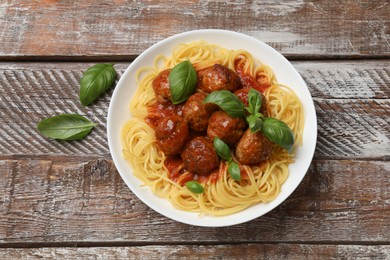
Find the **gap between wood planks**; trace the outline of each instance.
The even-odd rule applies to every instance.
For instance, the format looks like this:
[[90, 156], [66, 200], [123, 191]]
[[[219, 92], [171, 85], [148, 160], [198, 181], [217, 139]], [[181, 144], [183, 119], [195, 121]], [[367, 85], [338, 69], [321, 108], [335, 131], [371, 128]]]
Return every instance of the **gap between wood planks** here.
[[[100, 55], [98, 56], [0, 56], [0, 62], [106, 62], [110, 61], [115, 62], [131, 62], [135, 60], [139, 55]], [[295, 54], [283, 54], [283, 56], [289, 60], [294, 61], [323, 61], [342, 60], [346, 61], [361, 60], [375, 60], [390, 59], [390, 54], [361, 55], [344, 55], [340, 54], [328, 55], [311, 55], [303, 54], [305, 55]]]
[[227, 242], [217, 241], [206, 242], [208, 241], [169, 242], [149, 241], [150, 242], [132, 241], [127, 242], [125, 241], [121, 241], [117, 242], [111, 241], [89, 242], [79, 241], [74, 241], [72, 242], [33, 242], [11, 243], [4, 243], [0, 244], [0, 248], [28, 248], [57, 247], [125, 247], [160, 246], [177, 246], [194, 245], [198, 246], [219, 245], [266, 245], [268, 244], [273, 245], [280, 244], [303, 245], [325, 245], [336, 246], [340, 245], [369, 246], [385, 246], [390, 245], [390, 241], [320, 241], [309, 241], [311, 242], [299, 241], [295, 242], [289, 241], [263, 241], [256, 243], [252, 241]]
[[[111, 155], [87, 155], [83, 156], [69, 155], [66, 156], [62, 155], [33, 155], [35, 156], [27, 155], [0, 155], [0, 161], [7, 160], [41, 160], [50, 161], [54, 163], [59, 163], [63, 162], [72, 163], [72, 162], [77, 163], [89, 162], [89, 161], [101, 159], [112, 160]], [[356, 161], [390, 161], [390, 156], [386, 155], [378, 157], [354, 157], [353, 160]], [[322, 160], [333, 161], [342, 161], [349, 160], [342, 156], [334, 156], [333, 158], [329, 158], [329, 156], [317, 156], [315, 154], [312, 161]]]

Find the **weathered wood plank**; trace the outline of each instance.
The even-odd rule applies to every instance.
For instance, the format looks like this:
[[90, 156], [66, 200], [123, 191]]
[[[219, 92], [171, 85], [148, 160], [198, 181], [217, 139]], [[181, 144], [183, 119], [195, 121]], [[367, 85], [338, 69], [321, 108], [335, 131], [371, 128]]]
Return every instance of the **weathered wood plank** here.
[[[100, 98], [98, 102], [89, 107], [83, 107], [78, 100], [79, 80], [83, 72], [91, 63], [0, 63], [0, 133], [0, 156], [24, 155], [45, 156], [57, 155], [92, 156], [108, 156], [109, 152], [106, 137], [106, 118], [112, 90]], [[364, 158], [385, 159], [390, 157], [390, 119], [389, 115], [390, 103], [390, 72], [387, 66], [389, 61], [384, 61], [336, 62], [298, 62], [294, 63], [305, 79], [314, 97], [318, 118], [318, 142], [315, 158]], [[94, 122], [99, 124], [87, 138], [79, 142], [61, 142], [47, 139], [40, 135], [36, 128], [36, 123], [42, 119], [61, 113], [78, 113], [84, 115]], [[121, 63], [116, 65], [120, 75], [128, 64]]]
[[388, 259], [390, 252], [390, 246], [386, 245], [381, 246], [343, 245], [316, 245], [294, 244], [242, 244], [238, 245], [201, 245], [149, 246], [117, 247], [68, 248], [70, 247], [56, 248], [27, 248], [18, 249], [12, 248], [4, 249], [0, 249], [0, 258], [25, 259], [111, 259], [228, 259], [289, 259], [293, 260], [310, 259], [370, 259], [383, 260]]
[[351, 61], [292, 61], [292, 63], [302, 76], [310, 90], [311, 94], [314, 98], [337, 99], [385, 99], [390, 97], [390, 60], [366, 60], [361, 62]]
[[97, 3], [93, 0], [61, 1], [44, 1], [13, 0], [0, 2], [0, 47], [0, 59], [28, 58], [33, 59], [49, 57], [53, 59], [71, 57], [82, 59], [90, 57], [98, 58], [102, 56], [120, 59], [134, 57], [153, 44], [167, 37], [177, 33], [195, 29], [216, 28], [239, 31], [265, 41], [290, 58], [325, 57], [375, 57], [390, 57], [389, 32], [389, 2], [385, 0], [365, 1], [358, 0], [336, 1], [300, 1], [290, 0], [282, 2], [275, 0], [265, 2], [257, 1], [195, 1], [191, 0], [175, 2], [174, 9], [171, 3], [158, 1], [105, 1]]
[[386, 160], [390, 160], [390, 100], [322, 100], [316, 99], [315, 102], [318, 124], [318, 130], [317, 145], [315, 154], [316, 158], [376, 158]]
[[[351, 61], [347, 60], [331, 61], [292, 61], [292, 63], [302, 76], [308, 86], [313, 97], [331, 99], [349, 98], [356, 99], [368, 98], [369, 99], [384, 99], [390, 97], [390, 70], [389, 68], [390, 60], [385, 59], [381, 60], [361, 60]], [[44, 63], [18, 62], [0, 62], [0, 87], [12, 87], [16, 90], [23, 90], [28, 94], [36, 96], [46, 96], [51, 94], [53, 99], [77, 99], [79, 85], [79, 81], [83, 71], [97, 63], [77, 63], [73, 62], [65, 63], [48, 62]], [[119, 78], [131, 62], [117, 62], [115, 65]], [[6, 95], [7, 91], [2, 91], [2, 95]], [[64, 87], [69, 89], [61, 91]]]
[[150, 209], [134, 196], [118, 175], [111, 160], [99, 159], [82, 162], [54, 162], [47, 160], [0, 160], [0, 242], [4, 247], [8, 244], [19, 245], [26, 243], [54, 243], [121, 242], [151, 244], [160, 242], [180, 244], [187, 243], [212, 243], [287, 242], [326, 243], [330, 241], [346, 243], [368, 243], [387, 244], [390, 238], [390, 161], [331, 161], [314, 160], [307, 175], [292, 196], [274, 210], [262, 217], [244, 224], [222, 228], [206, 228], [189, 226], [168, 219]]

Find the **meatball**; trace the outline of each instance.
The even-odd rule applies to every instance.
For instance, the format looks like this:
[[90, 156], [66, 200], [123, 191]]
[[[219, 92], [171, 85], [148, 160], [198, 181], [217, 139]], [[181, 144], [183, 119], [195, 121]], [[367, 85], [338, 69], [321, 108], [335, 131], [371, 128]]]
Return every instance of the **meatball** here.
[[217, 155], [212, 142], [208, 139], [202, 136], [200, 136], [193, 139], [186, 144], [181, 155], [183, 161], [185, 166], [190, 172], [195, 173], [201, 175], [207, 175], [219, 166], [219, 159]]
[[[248, 95], [251, 88], [243, 88], [234, 92], [234, 94], [238, 96], [238, 97], [243, 103], [245, 107], [249, 106], [248, 99]], [[264, 116], [268, 116], [268, 112], [266, 102], [266, 100], [263, 94], [261, 94], [262, 98], [262, 105], [260, 109], [260, 111]]]
[[170, 88], [169, 81], [169, 76], [171, 69], [168, 69], [161, 71], [152, 82], [152, 86], [158, 101], [163, 102], [169, 100], [171, 100]]
[[241, 86], [241, 82], [238, 76], [235, 72], [224, 66], [217, 64], [204, 70], [201, 74], [202, 75], [198, 86], [201, 90], [207, 93], [210, 93], [214, 91], [223, 90], [228, 90], [233, 92]]
[[243, 135], [238, 143], [236, 148], [235, 153], [237, 159], [241, 164], [250, 165], [255, 165], [268, 159], [272, 152], [272, 143], [260, 132], [252, 133], [250, 129], [248, 128]]
[[179, 116], [174, 115], [174, 116], [165, 117], [159, 120], [157, 126], [155, 130], [156, 140], [157, 138], [157, 144], [164, 153], [168, 155], [180, 154], [180, 153], [189, 133], [189, 129], [187, 124], [184, 119]]
[[189, 125], [190, 128], [198, 132], [207, 130], [208, 121], [211, 115], [214, 111], [219, 108], [214, 104], [210, 103], [203, 104], [203, 100], [205, 99], [207, 95], [203, 93], [196, 93], [189, 98], [186, 102], [183, 109], [183, 116]]
[[234, 93], [241, 101], [244, 105], [246, 108], [249, 105], [248, 100], [248, 95], [250, 88], [243, 88], [241, 89], [240, 89], [234, 92]]
[[217, 111], [212, 114], [209, 120], [209, 124], [207, 130], [207, 136], [213, 141], [215, 137], [219, 137], [223, 141], [229, 145], [233, 145], [237, 143], [241, 136], [243, 135], [246, 124], [244, 119], [240, 118], [234, 118], [230, 116], [230, 115], [223, 111]]

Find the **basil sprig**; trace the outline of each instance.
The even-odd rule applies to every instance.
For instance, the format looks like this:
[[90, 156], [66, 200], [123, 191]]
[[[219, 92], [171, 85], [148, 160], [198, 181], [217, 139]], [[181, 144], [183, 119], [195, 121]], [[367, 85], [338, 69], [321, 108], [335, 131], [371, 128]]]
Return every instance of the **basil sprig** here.
[[186, 60], [176, 65], [171, 71], [169, 75], [169, 79], [171, 99], [173, 104], [178, 104], [188, 99], [193, 93], [195, 89], [197, 82], [197, 74], [190, 61]]
[[263, 119], [263, 124], [261, 130], [264, 135], [271, 141], [277, 144], [285, 149], [291, 154], [292, 150], [294, 142], [294, 136], [292, 130], [282, 121], [278, 120], [275, 118], [268, 117]]
[[234, 180], [239, 181], [241, 180], [241, 176], [240, 169], [238, 164], [232, 161], [231, 160], [229, 167], [228, 166], [228, 171], [230, 175]]
[[251, 132], [255, 133], [261, 131], [263, 124], [263, 120], [264, 116], [260, 111], [262, 104], [262, 96], [259, 91], [255, 90], [256, 89], [251, 88], [248, 93], [248, 107], [245, 107], [245, 110], [250, 114], [246, 117], [246, 121], [248, 122], [249, 127], [251, 130]]
[[213, 141], [214, 145], [214, 147], [218, 156], [222, 159], [226, 161], [228, 161], [231, 159], [231, 155], [229, 146], [219, 138], [217, 137], [215, 137]]
[[277, 119], [269, 117], [265, 117], [260, 111], [262, 103], [262, 98], [260, 92], [252, 88], [248, 94], [248, 102], [249, 106], [245, 108], [249, 113], [250, 115], [246, 117], [249, 127], [253, 133], [260, 131], [272, 142], [280, 146], [285, 149], [291, 154], [294, 142], [294, 136], [292, 131], [284, 122]]
[[249, 115], [246, 119], [246, 120], [248, 123], [249, 127], [251, 130], [251, 132], [255, 133], [261, 130], [262, 129], [263, 121], [262, 119], [258, 117], [253, 115]]
[[239, 181], [241, 180], [241, 176], [239, 167], [237, 163], [233, 161], [231, 155], [229, 146], [225, 143], [219, 138], [215, 137], [213, 141], [216, 152], [220, 158], [226, 161], [228, 161], [229, 165], [228, 167], [228, 171], [230, 175], [234, 180]]
[[259, 91], [255, 90], [256, 89], [251, 88], [248, 93], [248, 102], [249, 106], [245, 108], [251, 115], [261, 116], [259, 112], [261, 108], [262, 104], [262, 96]]
[[239, 117], [245, 117], [245, 112], [244, 105], [241, 101], [236, 95], [231, 92], [227, 90], [221, 90], [219, 91], [215, 91], [211, 93], [207, 96], [203, 102], [204, 103], [213, 103], [219, 106], [220, 108], [231, 116], [236, 118]]
[[204, 191], [204, 190], [203, 186], [196, 181], [190, 181], [186, 183], [186, 185], [187, 189], [188, 189], [192, 192], [198, 194], [203, 193]]
[[66, 140], [78, 140], [82, 139], [90, 133], [94, 126], [98, 124], [93, 123], [84, 117], [80, 115], [76, 114], [63, 114], [44, 119], [38, 123], [37, 127], [40, 132], [45, 136], [53, 139]]
[[80, 81], [80, 87], [79, 98], [81, 103], [85, 106], [89, 105], [100, 96], [113, 86], [114, 83], [117, 76], [117, 74], [112, 64], [96, 64], [96, 65], [89, 67], [82, 77]]

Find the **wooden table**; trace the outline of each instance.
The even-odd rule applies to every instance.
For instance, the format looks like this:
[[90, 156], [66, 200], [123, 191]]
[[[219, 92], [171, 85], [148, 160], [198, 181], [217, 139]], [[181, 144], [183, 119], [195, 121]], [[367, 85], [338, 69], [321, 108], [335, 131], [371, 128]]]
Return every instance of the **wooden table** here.
[[[170, 1], [90, 0], [67, 1], [51, 0], [3, 0], [0, 4], [0, 245], [0, 259], [25, 258], [146, 258], [170, 258], [305, 259], [356, 259], [390, 259], [390, 4], [388, 0], [304, 1], [208, 1], [178, 1], [172, 5]], [[106, 117], [112, 90], [89, 107], [83, 107], [78, 100], [79, 81], [82, 74], [92, 63], [113, 62], [120, 76], [134, 58], [152, 44], [176, 33], [201, 28], [228, 29], [244, 33], [266, 42], [286, 56], [304, 77], [314, 99], [318, 120], [318, 141], [313, 161], [305, 178], [298, 188], [283, 204], [264, 216], [247, 223], [223, 228], [201, 228], [178, 223], [151, 210], [131, 192], [119, 176], [111, 159], [106, 138]], [[40, 119], [61, 113], [79, 113], [100, 124], [84, 141], [67, 143], [44, 138], [37, 131], [36, 124]]]

